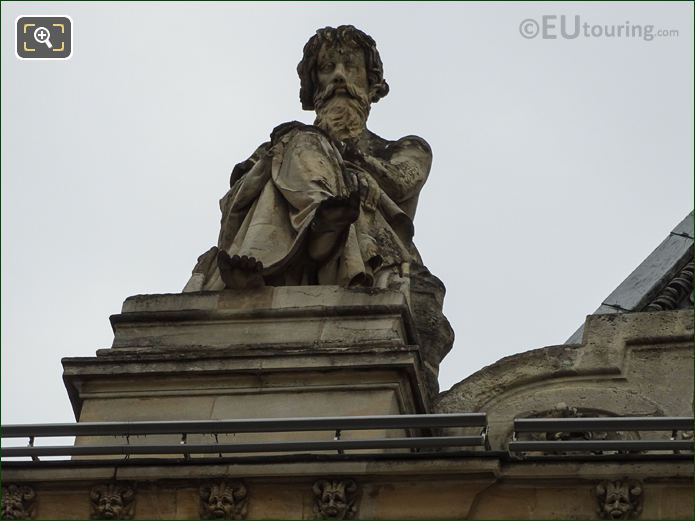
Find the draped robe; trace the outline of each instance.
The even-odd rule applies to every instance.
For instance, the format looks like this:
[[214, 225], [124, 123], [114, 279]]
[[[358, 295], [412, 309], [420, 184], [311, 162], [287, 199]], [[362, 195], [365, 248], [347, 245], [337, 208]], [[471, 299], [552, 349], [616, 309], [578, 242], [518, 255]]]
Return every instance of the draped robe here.
[[[414, 217], [419, 193], [429, 173], [432, 155], [429, 145], [418, 136], [407, 136], [396, 141], [387, 141], [366, 130], [358, 145], [367, 160], [358, 165], [345, 161], [335, 143], [319, 128], [291, 121], [277, 127], [271, 135], [271, 141], [261, 145], [249, 159], [237, 165], [232, 172], [229, 190], [220, 202], [222, 217], [218, 245], [201, 256], [184, 291], [217, 290], [224, 288], [216, 261], [217, 252], [224, 249], [228, 254], [253, 257], [263, 264], [262, 275], [268, 285], [334, 284], [347, 287], [355, 285], [389, 287], [395, 279], [402, 278], [411, 263], [421, 264], [420, 256], [412, 242]], [[348, 196], [350, 189], [345, 169], [355, 169], [358, 175], [372, 177], [378, 187], [376, 208], [367, 208], [362, 202], [358, 219], [349, 226], [331, 256], [319, 265], [311, 260], [307, 253], [307, 241], [320, 204], [331, 196]]]

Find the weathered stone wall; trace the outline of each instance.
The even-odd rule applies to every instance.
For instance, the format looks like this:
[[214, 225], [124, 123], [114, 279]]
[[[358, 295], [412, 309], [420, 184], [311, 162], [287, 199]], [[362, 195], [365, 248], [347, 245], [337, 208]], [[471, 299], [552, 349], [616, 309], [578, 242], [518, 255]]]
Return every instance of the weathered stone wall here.
[[[693, 384], [693, 309], [683, 310], [588, 316], [586, 323], [583, 344], [546, 347], [507, 357], [479, 371], [441, 395], [434, 406], [434, 412], [487, 412], [492, 448], [504, 450], [511, 436], [514, 418], [566, 416], [692, 416]], [[449, 429], [448, 434], [458, 434], [461, 430]], [[660, 433], [667, 438], [670, 433]]]
[[632, 500], [632, 506], [638, 510], [629, 517], [651, 519], [691, 519], [693, 506], [691, 461], [636, 462], [503, 462], [495, 458], [368, 459], [279, 462], [255, 462], [246, 464], [153, 466], [138, 464], [75, 468], [13, 469], [4, 471], [3, 482], [9, 479], [31, 486], [35, 492], [35, 519], [86, 519], [93, 514], [93, 500], [90, 493], [98, 484], [113, 483], [114, 474], [122, 491], [129, 488], [133, 490], [132, 515], [137, 519], [201, 519], [208, 503], [201, 496], [201, 487], [228, 483], [230, 487], [244, 486], [240, 499], [247, 519], [314, 519], [317, 515], [317, 492], [314, 485], [319, 481], [354, 483], [354, 490], [346, 494], [354, 509], [334, 518], [381, 519], [587, 519], [603, 517], [597, 510], [601, 504], [597, 488], [599, 484], [628, 477], [642, 488]]

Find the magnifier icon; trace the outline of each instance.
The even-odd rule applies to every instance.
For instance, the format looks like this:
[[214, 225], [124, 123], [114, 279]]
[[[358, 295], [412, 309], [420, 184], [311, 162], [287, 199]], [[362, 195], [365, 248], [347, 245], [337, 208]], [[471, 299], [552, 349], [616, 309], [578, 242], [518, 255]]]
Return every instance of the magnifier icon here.
[[34, 32], [34, 37], [37, 42], [46, 44], [46, 45], [50, 50], [53, 47], [50, 41], [50, 31], [44, 27], [37, 27]]

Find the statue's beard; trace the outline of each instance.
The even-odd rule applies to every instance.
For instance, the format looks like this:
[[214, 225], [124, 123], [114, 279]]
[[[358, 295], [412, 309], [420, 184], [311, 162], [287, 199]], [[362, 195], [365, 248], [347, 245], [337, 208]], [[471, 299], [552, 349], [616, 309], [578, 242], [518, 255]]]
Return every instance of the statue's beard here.
[[367, 96], [349, 83], [345, 87], [347, 92], [334, 95], [335, 85], [330, 85], [316, 96], [314, 103], [317, 115], [315, 125], [322, 129], [334, 138], [343, 141], [358, 138], [364, 130], [369, 113], [369, 102]]

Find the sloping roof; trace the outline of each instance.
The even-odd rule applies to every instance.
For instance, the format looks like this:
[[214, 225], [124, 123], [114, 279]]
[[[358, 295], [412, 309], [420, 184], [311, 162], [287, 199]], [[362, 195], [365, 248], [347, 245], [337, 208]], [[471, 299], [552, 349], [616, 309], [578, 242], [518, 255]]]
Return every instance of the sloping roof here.
[[[605, 299], [593, 314], [607, 314], [674, 309], [685, 307], [693, 307], [692, 299], [693, 283], [693, 212], [691, 212], [673, 229], [662, 243]], [[564, 343], [569, 344], [582, 343], [583, 325]]]

